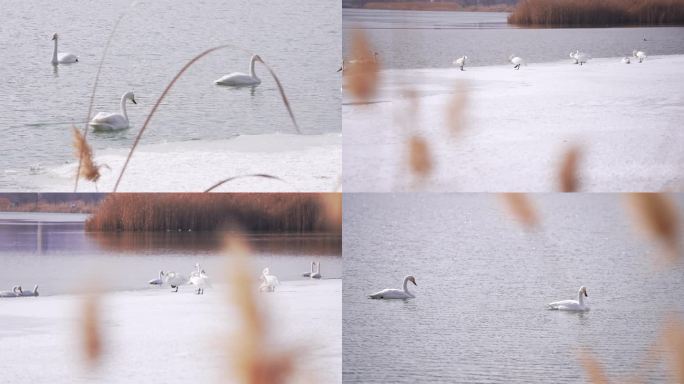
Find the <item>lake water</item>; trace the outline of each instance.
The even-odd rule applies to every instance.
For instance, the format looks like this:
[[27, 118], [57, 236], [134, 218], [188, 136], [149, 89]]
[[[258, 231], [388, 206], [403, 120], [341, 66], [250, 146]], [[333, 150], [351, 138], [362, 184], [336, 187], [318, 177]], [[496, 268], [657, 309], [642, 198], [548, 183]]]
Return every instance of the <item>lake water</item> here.
[[350, 33], [357, 28], [363, 29], [381, 60], [383, 68], [442, 68], [451, 66], [454, 59], [463, 55], [468, 55], [469, 65], [476, 66], [505, 64], [510, 54], [521, 56], [530, 63], [568, 60], [569, 52], [579, 49], [595, 57], [618, 57], [631, 54], [634, 49], [645, 50], [649, 55], [684, 54], [684, 27], [612, 28], [568, 28], [547, 29], [510, 27], [507, 23], [508, 13], [467, 12], [434, 12], [344, 9], [342, 13], [344, 34], [343, 53], [348, 58]]
[[[209, 232], [93, 233], [83, 231], [85, 215], [71, 214], [22, 213], [0, 213], [0, 290], [8, 290], [19, 283], [25, 289], [39, 283], [41, 296], [77, 292], [87, 279], [98, 277], [110, 290], [133, 290], [150, 288], [146, 281], [158, 277], [159, 270], [175, 271], [188, 275], [194, 268], [194, 263], [200, 263], [214, 281], [222, 282], [225, 276], [227, 262], [221, 245], [225, 234]], [[300, 274], [309, 271], [311, 260], [320, 260], [323, 278], [341, 279], [340, 237], [328, 235], [254, 235], [248, 237], [252, 250], [252, 265], [255, 279], [266, 265], [282, 281], [305, 279]]]
[[[537, 195], [531, 196], [541, 218], [541, 229], [527, 233], [506, 215], [500, 200], [495, 195], [467, 194], [349, 194], [344, 196], [343, 381], [349, 383], [404, 383], [427, 382], [462, 383], [518, 382], [535, 383], [582, 383], [587, 381], [577, 356], [582, 347], [590, 348], [616, 382], [622, 382], [639, 368], [645, 382], [666, 382], [666, 368], [649, 353], [661, 331], [664, 318], [673, 312], [684, 318], [684, 267], [680, 261], [676, 266], [660, 263], [656, 251], [634, 233], [622, 196], [601, 194]], [[582, 314], [546, 310], [544, 305], [552, 301], [575, 298], [580, 285], [587, 286], [590, 312]], [[385, 301], [367, 299], [368, 294], [384, 288], [401, 288], [402, 278], [412, 273], [418, 284], [410, 287], [416, 299]], [[680, 216], [684, 217], [684, 194], [676, 197]]]
[[[339, 3], [333, 0], [299, 0], [284, 2], [242, 0], [227, 2], [218, 0], [155, 2], [139, 1], [129, 10], [130, 0], [112, 0], [94, 3], [84, 0], [20, 2], [1, 0], [0, 5], [0, 49], [3, 53], [0, 90], [4, 100], [0, 104], [0, 153], [0, 189], [18, 190], [32, 186], [23, 176], [31, 176], [31, 166], [35, 173], [74, 160], [71, 127], [73, 123], [82, 128], [97, 67], [113, 25], [119, 15], [127, 11], [116, 32], [103, 67], [93, 112], [118, 112], [121, 94], [132, 89], [139, 105], [128, 104], [126, 108], [133, 128], [117, 133], [96, 133], [89, 137], [96, 154], [106, 149], [129, 148], [157, 98], [171, 79], [192, 57], [209, 48], [224, 43], [231, 43], [258, 54], [272, 67], [280, 78], [302, 131], [307, 134], [340, 132], [340, 77], [335, 73], [340, 61], [341, 40]], [[280, 98], [276, 85], [263, 67], [256, 67], [263, 84], [255, 88], [233, 89], [214, 85], [213, 80], [231, 72], [248, 70], [250, 55], [237, 49], [225, 49], [213, 53], [196, 63], [176, 84], [156, 114], [140, 144], [228, 139], [240, 134], [263, 135], [279, 132], [293, 133], [294, 129]], [[60, 66], [55, 73], [50, 63], [53, 47], [51, 35], [59, 32], [59, 50], [79, 55], [80, 63]]]

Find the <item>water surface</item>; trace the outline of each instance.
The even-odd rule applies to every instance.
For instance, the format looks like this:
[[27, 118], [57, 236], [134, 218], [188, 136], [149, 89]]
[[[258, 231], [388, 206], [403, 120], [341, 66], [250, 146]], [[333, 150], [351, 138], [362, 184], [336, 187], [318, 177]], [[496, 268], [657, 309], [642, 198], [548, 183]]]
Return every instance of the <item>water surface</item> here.
[[[660, 335], [664, 318], [674, 312], [684, 319], [684, 269], [680, 262], [674, 266], [660, 263], [658, 253], [634, 233], [621, 195], [534, 195], [533, 200], [543, 221], [540, 229], [527, 234], [506, 215], [497, 197], [479, 194], [349, 194], [344, 200], [343, 381], [349, 383], [409, 383], [422, 382], [471, 383], [475, 382], [578, 383], [587, 382], [577, 357], [581, 348], [588, 347], [601, 359], [611, 377], [618, 381], [639, 369], [647, 382], [665, 382], [665, 367], [648, 352]], [[402, 278], [409, 274], [415, 275], [418, 286], [409, 286], [416, 296], [414, 300], [375, 301], [366, 296], [382, 288], [401, 288]], [[583, 314], [545, 310], [546, 302], [576, 298], [580, 284], [588, 288], [590, 312]], [[684, 213], [684, 196], [677, 196], [680, 218]]]
[[513, 27], [507, 24], [507, 13], [474, 12], [441, 12], [343, 9], [344, 53], [348, 58], [351, 32], [355, 29], [363, 29], [379, 55], [383, 68], [441, 68], [451, 66], [454, 59], [463, 55], [468, 55], [470, 65], [476, 66], [505, 64], [510, 54], [520, 55], [530, 63], [541, 62], [551, 62], [568, 59], [569, 52], [579, 49], [595, 57], [618, 57], [631, 54], [634, 49], [644, 50], [651, 55], [684, 54], [684, 27], [606, 28], [559, 28], [549, 29]]

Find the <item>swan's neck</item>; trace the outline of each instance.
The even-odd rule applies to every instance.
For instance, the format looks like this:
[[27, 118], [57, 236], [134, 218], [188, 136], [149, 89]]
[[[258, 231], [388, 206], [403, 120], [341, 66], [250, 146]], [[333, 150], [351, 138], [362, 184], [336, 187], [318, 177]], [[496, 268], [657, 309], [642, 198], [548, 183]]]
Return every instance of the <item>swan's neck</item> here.
[[52, 60], [52, 64], [57, 64], [58, 62], [58, 41], [56, 38], [54, 41], [54, 46]]
[[316, 265], [316, 273], [320, 274], [320, 263], [319, 261]]
[[254, 57], [253, 56], [250, 62], [250, 67], [249, 72], [251, 77], [257, 79], [259, 78], [256, 76], [255, 69], [256, 58]]
[[413, 295], [409, 292], [408, 287], [408, 278], [405, 278], [403, 284], [403, 290], [406, 294], [411, 295]]
[[125, 95], [121, 98], [120, 106], [121, 116], [122, 114], [127, 122], [128, 120], [128, 118], [126, 110], [126, 97]]
[[584, 305], [583, 300], [583, 292], [580, 290], [578, 293], [578, 302], [580, 306], [583, 306]]

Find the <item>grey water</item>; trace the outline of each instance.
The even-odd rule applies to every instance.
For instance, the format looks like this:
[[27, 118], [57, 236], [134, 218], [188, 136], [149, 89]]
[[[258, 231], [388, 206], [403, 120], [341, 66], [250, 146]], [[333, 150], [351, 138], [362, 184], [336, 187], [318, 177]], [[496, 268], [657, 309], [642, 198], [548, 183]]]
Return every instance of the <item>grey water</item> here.
[[[84, 226], [87, 215], [77, 214], [33, 213], [14, 213], [0, 212], [0, 290], [10, 290], [15, 285], [20, 285], [26, 290], [38, 283], [41, 296], [77, 292], [95, 279], [101, 283], [103, 288], [111, 290], [131, 290], [156, 288], [147, 284], [149, 280], [157, 278], [160, 270], [173, 271], [188, 275], [194, 268], [195, 263], [199, 263], [213, 281], [225, 281], [230, 263], [222, 243], [226, 234], [219, 232], [164, 232], [132, 233], [86, 232]], [[301, 273], [310, 271], [310, 263], [315, 260], [320, 262], [323, 278], [341, 279], [341, 241], [339, 236], [322, 234], [305, 234], [301, 235], [251, 235], [245, 236], [251, 248], [250, 261], [255, 280], [266, 266], [282, 281], [303, 279]]]
[[[492, 194], [348, 194], [344, 196], [343, 377], [344, 383], [489, 383], [493, 382], [558, 383], [587, 383], [578, 355], [586, 347], [599, 359], [614, 382], [622, 382], [639, 373], [645, 382], [674, 382], [663, 360], [657, 358], [664, 319], [673, 314], [684, 319], [684, 265], [664, 262], [658, 249], [635, 232], [623, 196], [607, 194], [555, 194], [531, 196], [541, 223], [537, 230], [526, 231], [508, 216], [500, 199]], [[417, 286], [409, 285], [416, 297], [411, 300], [372, 300], [366, 296], [383, 288], [400, 288], [405, 274], [416, 277]], [[576, 299], [580, 285], [587, 286], [589, 313], [574, 313], [546, 310], [545, 305], [553, 300]], [[684, 215], [684, 195], [676, 195], [678, 215]]]
[[536, 28], [517, 28], [507, 24], [508, 13], [470, 12], [443, 12], [343, 9], [343, 52], [346, 59], [350, 54], [350, 38], [353, 30], [362, 29], [378, 55], [383, 68], [397, 69], [420, 68], [449, 68], [457, 57], [468, 55], [468, 65], [477, 66], [505, 64], [512, 53], [523, 58], [529, 63], [569, 60], [569, 53], [577, 49], [596, 57], [619, 57], [632, 54], [633, 49], [642, 50], [652, 55], [684, 54], [684, 27], [669, 27], [557, 28], [548, 29]]
[[[150, 1], [112, 0], [94, 2], [82, 0], [17, 2], [0, 0], [0, 79], [0, 92], [3, 96], [0, 108], [0, 187], [16, 189], [7, 174], [29, 174], [31, 167], [48, 167], [73, 161], [72, 124], [83, 128], [96, 71], [106, 42], [117, 19], [124, 14], [113, 39], [103, 66], [93, 112], [118, 112], [121, 94], [133, 90], [138, 105], [126, 104], [132, 128], [117, 133], [94, 133], [88, 137], [96, 153], [106, 149], [129, 148], [156, 100], [173, 77], [191, 58], [209, 48], [228, 43], [258, 54], [273, 68], [283, 85], [301, 129], [306, 134], [340, 132], [340, 78], [335, 72], [340, 62], [341, 41], [340, 6], [335, 0], [297, 0], [289, 1], [247, 0], [226, 1], [216, 0], [154, 2]], [[141, 144], [226, 139], [243, 134], [295, 133], [274, 81], [264, 67], [257, 65], [256, 72], [263, 82], [259, 87], [234, 89], [215, 85], [213, 81], [231, 72], [248, 72], [250, 54], [234, 47], [211, 53], [192, 66], [174, 86], [151, 121]], [[50, 63], [53, 50], [52, 35], [59, 33], [59, 51], [77, 54], [80, 62], [55, 68]]]

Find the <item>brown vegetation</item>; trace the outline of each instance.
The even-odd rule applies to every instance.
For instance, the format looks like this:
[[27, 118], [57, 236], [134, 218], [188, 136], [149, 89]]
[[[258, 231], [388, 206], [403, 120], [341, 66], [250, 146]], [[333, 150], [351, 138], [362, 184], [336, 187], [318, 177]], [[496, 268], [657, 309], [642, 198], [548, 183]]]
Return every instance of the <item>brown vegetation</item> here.
[[561, 27], [584, 26], [631, 25], [663, 25], [684, 24], [684, 0], [521, 0], [507, 20], [510, 24], [526, 25], [555, 26]]
[[202, 194], [184, 193], [162, 194], [110, 194], [101, 204], [94, 214], [86, 223], [86, 231], [157, 231], [178, 230], [207, 231], [238, 228], [246, 232], [287, 232], [291, 233], [314, 232], [329, 232], [338, 231], [335, 217], [331, 218], [324, 198], [326, 194], [276, 193], [230, 194]]
[[448, 2], [430, 2], [411, 1], [407, 2], [370, 2], [365, 4], [362, 8], [369, 9], [402, 10], [436, 11], [467, 11], [490, 12], [511, 12], [514, 8], [510, 5], [505, 4], [489, 5], [463, 5], [458, 3]]

